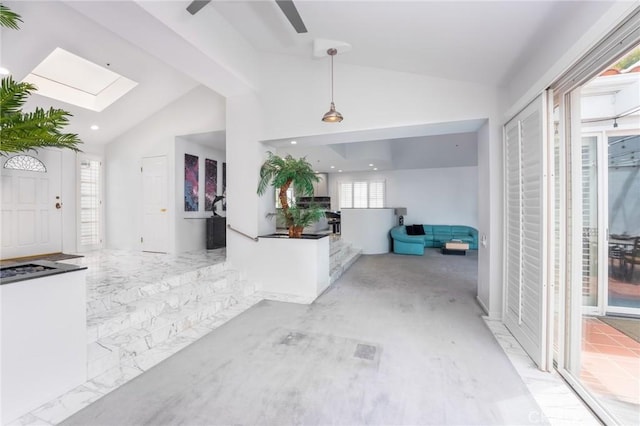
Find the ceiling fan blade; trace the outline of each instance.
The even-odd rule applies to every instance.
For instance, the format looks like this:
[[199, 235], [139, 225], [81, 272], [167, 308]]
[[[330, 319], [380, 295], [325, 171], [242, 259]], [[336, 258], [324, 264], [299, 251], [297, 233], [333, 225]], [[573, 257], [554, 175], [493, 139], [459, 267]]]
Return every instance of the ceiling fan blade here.
[[297, 9], [292, 0], [276, 0], [276, 2], [286, 17], [295, 29], [297, 33], [307, 33], [307, 29], [299, 14]]
[[187, 11], [193, 15], [194, 15], [212, 0], [195, 0], [191, 2], [187, 8]]

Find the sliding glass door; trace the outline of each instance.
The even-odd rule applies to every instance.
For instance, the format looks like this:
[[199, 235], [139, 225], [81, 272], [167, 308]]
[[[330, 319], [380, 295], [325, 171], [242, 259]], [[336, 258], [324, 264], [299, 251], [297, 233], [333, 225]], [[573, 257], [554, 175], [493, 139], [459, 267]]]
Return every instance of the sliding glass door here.
[[607, 423], [637, 424], [640, 410], [640, 268], [636, 264], [636, 246], [640, 244], [640, 65], [624, 60], [628, 56], [640, 58], [640, 47], [636, 47], [614, 63], [594, 71], [595, 77], [563, 94], [558, 100], [564, 132], [560, 132], [560, 145], [565, 147], [565, 154], [560, 149], [556, 151], [556, 162], [567, 167], [559, 179], [561, 194], [556, 200], [566, 200], [566, 209], [555, 210], [567, 221], [564, 228], [556, 221], [560, 234], [566, 236], [566, 245], [560, 244], [556, 260], [565, 262], [566, 273], [558, 272], [558, 284], [565, 287], [557, 292], [562, 301], [556, 305], [559, 321], [554, 356], [558, 370]]

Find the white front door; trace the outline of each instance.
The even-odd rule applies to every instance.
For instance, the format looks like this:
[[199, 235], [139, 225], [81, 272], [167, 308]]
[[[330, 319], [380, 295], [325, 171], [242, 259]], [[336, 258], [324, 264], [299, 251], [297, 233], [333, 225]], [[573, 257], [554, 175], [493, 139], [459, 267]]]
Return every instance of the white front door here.
[[60, 198], [61, 190], [61, 152], [57, 150], [40, 149], [38, 153], [32, 152], [7, 156], [2, 158], [2, 183], [0, 231], [1, 249], [0, 258], [6, 259], [50, 253], [61, 252], [62, 246], [62, 202]]
[[143, 223], [142, 250], [152, 252], [168, 252], [169, 232], [168, 199], [168, 194], [167, 161], [165, 156], [159, 156], [157, 157], [146, 157], [142, 159], [143, 206]]

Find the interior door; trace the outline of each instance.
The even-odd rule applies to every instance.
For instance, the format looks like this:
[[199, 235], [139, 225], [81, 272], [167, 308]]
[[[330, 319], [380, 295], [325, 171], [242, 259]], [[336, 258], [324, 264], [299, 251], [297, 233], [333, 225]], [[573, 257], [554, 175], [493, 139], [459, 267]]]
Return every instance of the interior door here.
[[62, 202], [60, 198], [61, 190], [61, 151], [41, 149], [36, 153], [11, 155], [2, 159], [2, 195], [0, 240], [2, 245], [0, 257], [6, 259], [58, 252], [62, 251]]
[[167, 160], [165, 156], [158, 156], [156, 157], [146, 157], [142, 159], [143, 213], [143, 233], [141, 241], [143, 251], [168, 253], [169, 233], [168, 196], [168, 177]]

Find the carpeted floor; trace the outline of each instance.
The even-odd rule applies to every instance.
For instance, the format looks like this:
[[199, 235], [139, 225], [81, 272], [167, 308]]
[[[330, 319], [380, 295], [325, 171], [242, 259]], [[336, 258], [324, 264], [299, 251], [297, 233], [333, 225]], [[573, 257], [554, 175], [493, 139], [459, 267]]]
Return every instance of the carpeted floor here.
[[77, 258], [83, 257], [82, 255], [78, 255], [61, 253], [52, 253], [50, 254], [40, 255], [10, 259], [4, 260], [0, 260], [0, 266], [5, 266], [14, 264], [41, 260], [54, 261], [58, 261]]
[[483, 313], [476, 302], [477, 251], [465, 256], [443, 256], [436, 250], [427, 250], [425, 256], [378, 255], [361, 257], [334, 285], [313, 304], [309, 306], [267, 301], [262, 302], [173, 356], [66, 420], [65, 425], [176, 425], [261, 424], [265, 425], [452, 424], [541, 424], [546, 419], [481, 318]]
[[633, 339], [638, 342], [640, 342], [640, 319], [630, 318], [626, 318], [607, 316], [598, 317], [599, 320], [613, 327], [622, 333]]

